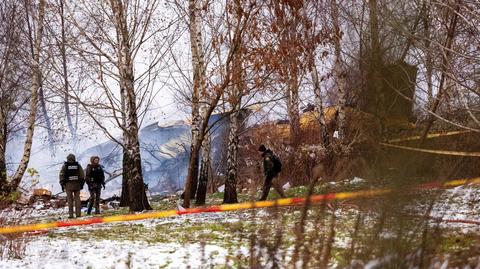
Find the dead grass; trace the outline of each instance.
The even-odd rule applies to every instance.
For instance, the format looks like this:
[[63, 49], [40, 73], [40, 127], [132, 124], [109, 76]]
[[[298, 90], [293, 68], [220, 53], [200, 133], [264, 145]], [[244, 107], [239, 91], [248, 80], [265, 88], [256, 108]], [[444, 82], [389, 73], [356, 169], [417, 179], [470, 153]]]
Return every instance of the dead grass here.
[[[5, 235], [0, 235], [0, 259], [21, 259], [25, 253], [26, 247], [30, 239], [27, 234], [9, 234]], [[27, 217], [31, 212], [28, 210], [17, 211], [15, 210], [12, 211], [8, 210], [2, 210], [0, 213], [0, 226], [6, 226], [17, 225], [21, 223], [23, 219]]]

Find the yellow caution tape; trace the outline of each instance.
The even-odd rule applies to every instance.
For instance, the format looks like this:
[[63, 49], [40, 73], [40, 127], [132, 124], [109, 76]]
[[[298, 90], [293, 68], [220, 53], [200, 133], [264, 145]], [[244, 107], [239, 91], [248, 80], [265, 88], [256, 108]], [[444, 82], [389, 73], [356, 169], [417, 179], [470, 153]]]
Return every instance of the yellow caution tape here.
[[[450, 136], [468, 133], [473, 132], [470, 130], [463, 130], [461, 131], [454, 131], [438, 133], [428, 134], [426, 138], [428, 139], [432, 138], [436, 138], [446, 136]], [[389, 143], [395, 143], [409, 141], [420, 140], [421, 138], [421, 136], [412, 136], [410, 137], [393, 139], [386, 141]]]
[[384, 146], [389, 147], [408, 150], [413, 151], [428, 153], [444, 155], [458, 156], [471, 157], [480, 157], [480, 152], [471, 152], [455, 151], [437, 150], [420, 148], [404, 146], [386, 143], [380, 142], [379, 144]]
[[[299, 205], [304, 204], [307, 200], [307, 198], [300, 197], [263, 201], [255, 201], [233, 204], [227, 204], [181, 210], [176, 210], [158, 211], [136, 214], [132, 214], [103, 217], [96, 217], [85, 219], [80, 219], [68, 221], [59, 221], [47, 223], [42, 223], [0, 227], [0, 234], [6, 234], [28, 232], [32, 232], [56, 228], [95, 224], [139, 220], [170, 217], [178, 215], [231, 211], [259, 208]], [[365, 190], [313, 195], [309, 197], [307, 201], [314, 204], [327, 201], [363, 198], [368, 198], [381, 196], [391, 192], [391, 189], [375, 189], [371, 190]], [[430, 183], [418, 185], [417, 188], [429, 189], [434, 188], [445, 188], [458, 186], [468, 184], [480, 184], [480, 177], [477, 178], [452, 180], [444, 183]]]

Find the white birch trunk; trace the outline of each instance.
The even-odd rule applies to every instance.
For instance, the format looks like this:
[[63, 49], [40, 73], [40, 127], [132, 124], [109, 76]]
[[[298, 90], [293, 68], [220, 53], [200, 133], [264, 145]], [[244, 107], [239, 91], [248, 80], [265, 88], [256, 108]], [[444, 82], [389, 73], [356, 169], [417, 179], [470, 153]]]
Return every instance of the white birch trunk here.
[[141, 161], [140, 146], [138, 134], [139, 130], [138, 123], [136, 96], [134, 85], [134, 76], [132, 54], [127, 23], [125, 7], [121, 0], [111, 0], [111, 5], [114, 16], [118, 43], [117, 53], [118, 57], [118, 68], [120, 80], [120, 88], [125, 94], [125, 121], [126, 125], [124, 129], [124, 137], [127, 141], [123, 141], [126, 150], [131, 164], [129, 172], [128, 183], [130, 203], [129, 207], [131, 211], [141, 211], [151, 209], [146, 196], [142, 172]]
[[23, 155], [19, 165], [11, 181], [11, 191], [15, 190], [19, 185], [28, 166], [30, 158], [33, 140], [37, 110], [38, 100], [38, 94], [41, 82], [40, 55], [43, 35], [45, 8], [45, 0], [39, 0], [38, 8], [37, 25], [34, 41], [33, 55], [32, 60], [32, 79], [30, 105], [30, 113], [28, 119], [28, 124], [24, 146]]
[[191, 48], [192, 57], [193, 77], [192, 106], [192, 143], [198, 140], [201, 119], [200, 112], [200, 96], [205, 93], [205, 73], [203, 49], [200, 19], [200, 9], [196, 0], [189, 0], [189, 15], [190, 23], [189, 27]]
[[[240, 40], [238, 54], [235, 55], [233, 61], [233, 74], [232, 74], [234, 85], [233, 85], [230, 99], [232, 99], [231, 106], [232, 111], [229, 117], [229, 132], [227, 152], [227, 170], [223, 203], [238, 203], [237, 195], [238, 167], [238, 156], [239, 134], [239, 123], [238, 121], [243, 93], [245, 89], [244, 78], [243, 49], [243, 42]], [[240, 1], [235, 1], [236, 17], [237, 24], [241, 21], [242, 15], [239, 11], [242, 9]]]
[[185, 197], [184, 203], [184, 207], [189, 207], [190, 199], [195, 197], [197, 186], [198, 169], [199, 151], [201, 147], [201, 140], [200, 129], [205, 117], [204, 118], [203, 111], [207, 109], [201, 106], [201, 96], [205, 96], [206, 92], [205, 83], [205, 68], [203, 48], [200, 12], [200, 1], [196, 0], [189, 0], [188, 4], [189, 18], [190, 23], [189, 25], [190, 41], [192, 57], [193, 79], [192, 102], [192, 125], [191, 123], [192, 133], [191, 148], [189, 166], [187, 177], [185, 183], [184, 193]]
[[6, 122], [6, 118], [4, 115], [4, 111], [2, 107], [0, 107], [0, 193], [1, 195], [4, 191], [8, 191], [5, 189], [7, 186], [7, 180], [6, 159], [6, 145], [7, 139]]
[[338, 122], [337, 120], [339, 136], [340, 141], [344, 142], [345, 136], [346, 121], [345, 117], [346, 95], [346, 87], [345, 78], [346, 74], [343, 62], [341, 55], [341, 39], [342, 39], [339, 20], [338, 8], [336, 0], [332, 0], [331, 3], [332, 15], [332, 19], [334, 30], [334, 39], [335, 58], [333, 74], [334, 75], [335, 83], [338, 94]]
[[[238, 89], [234, 92], [238, 97], [238, 101], [232, 109], [233, 110], [229, 118], [230, 118], [228, 143], [227, 156], [227, 175], [225, 184], [224, 203], [236, 203], [238, 202], [236, 190], [237, 180], [238, 150], [239, 138], [238, 133], [238, 129], [239, 125], [238, 120], [239, 111], [241, 106], [241, 95]], [[239, 88], [236, 84], [235, 88]]]
[[203, 140], [202, 145], [201, 156], [202, 154], [200, 169], [197, 192], [196, 197], [196, 205], [203, 205], [205, 204], [208, 182], [210, 177], [211, 167], [211, 158], [210, 153], [211, 151], [210, 136], [208, 133]]
[[290, 133], [291, 143], [297, 144], [300, 137], [300, 125], [299, 102], [299, 87], [297, 78], [291, 78], [287, 87], [287, 106], [288, 114], [290, 122]]

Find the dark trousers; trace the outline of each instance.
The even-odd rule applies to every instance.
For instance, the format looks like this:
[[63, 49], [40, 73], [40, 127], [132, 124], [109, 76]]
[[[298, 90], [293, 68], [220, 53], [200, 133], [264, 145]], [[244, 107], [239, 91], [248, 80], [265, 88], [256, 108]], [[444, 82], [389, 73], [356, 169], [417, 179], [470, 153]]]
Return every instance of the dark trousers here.
[[75, 213], [76, 217], [80, 217], [81, 215], [81, 207], [80, 194], [80, 190], [68, 190], [67, 188], [66, 192], [67, 196], [67, 200], [69, 212], [69, 218], [73, 218], [74, 211], [73, 208], [75, 204]]
[[92, 208], [95, 204], [95, 213], [98, 214], [100, 213], [100, 202], [101, 188], [89, 188], [90, 195], [88, 208], [87, 213], [88, 214], [90, 214], [92, 210]]
[[265, 181], [263, 186], [262, 195], [260, 199], [258, 200], [263, 201], [267, 199], [271, 187], [273, 186], [274, 188], [282, 198], [285, 198], [286, 196], [280, 183], [279, 181], [278, 183], [278, 174], [273, 174], [275, 175], [268, 175], [265, 177]]

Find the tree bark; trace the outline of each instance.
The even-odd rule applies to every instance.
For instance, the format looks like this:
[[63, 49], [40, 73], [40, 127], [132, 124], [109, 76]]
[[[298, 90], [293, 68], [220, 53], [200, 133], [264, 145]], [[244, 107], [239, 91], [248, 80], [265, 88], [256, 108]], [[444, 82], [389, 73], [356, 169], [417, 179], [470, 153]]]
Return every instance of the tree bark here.
[[[129, 175], [130, 167], [132, 162], [129, 157], [128, 151], [124, 148], [123, 148], [122, 169], [122, 188], [119, 207], [125, 207], [130, 206], [130, 194], [129, 190], [130, 174]], [[125, 142], [125, 137], [124, 140]]]
[[[130, 178], [131, 177], [129, 172], [131, 171], [132, 160], [130, 158], [126, 147], [122, 147], [122, 156], [123, 154], [122, 163], [122, 188], [120, 204], [119, 206], [124, 207], [130, 206], [130, 190], [129, 186]], [[126, 113], [125, 115], [126, 108], [126, 104], [125, 89], [121, 88], [120, 94], [121, 108], [121, 118], [122, 122], [121, 123], [124, 130], [126, 127]], [[122, 142], [124, 145], [127, 144], [128, 138], [127, 132], [123, 131], [123, 140]]]
[[[231, 108], [232, 110], [229, 116], [229, 131], [227, 153], [227, 169], [223, 203], [238, 203], [236, 186], [237, 188], [238, 175], [237, 171], [238, 165], [239, 126], [239, 115], [241, 107], [242, 97], [245, 91], [244, 82], [244, 69], [243, 56], [244, 50], [243, 42], [240, 42], [239, 47], [240, 45], [239, 51], [235, 56], [233, 60], [233, 83], [231, 95]], [[242, 16], [242, 11], [241, 1], [236, 0], [234, 6], [235, 6], [236, 22], [240, 23]]]
[[[8, 126], [8, 116], [11, 111], [21, 109], [15, 105], [15, 101], [18, 93], [16, 89], [18, 85], [17, 82], [9, 83], [9, 81], [15, 81], [14, 77], [18, 71], [18, 66], [13, 63], [14, 58], [19, 56], [17, 54], [21, 46], [20, 39], [20, 26], [15, 23], [15, 19], [18, 15], [17, 10], [17, 4], [3, 4], [2, 7], [4, 9], [5, 15], [4, 19], [11, 22], [3, 25], [2, 30], [4, 34], [4, 41], [2, 53], [0, 55], [0, 90], [1, 88], [0, 97], [0, 195], [9, 192], [7, 168], [6, 161], [6, 147], [9, 133]], [[33, 52], [33, 45], [31, 45], [32, 49]]]
[[336, 0], [332, 0], [331, 3], [332, 21], [334, 29], [334, 38], [333, 38], [335, 53], [335, 58], [333, 74], [334, 74], [335, 83], [338, 93], [338, 121], [337, 119], [339, 137], [340, 141], [344, 142], [345, 137], [346, 119], [345, 111], [346, 101], [345, 77], [346, 73], [344, 68], [343, 61], [341, 55], [341, 41], [342, 37], [339, 20], [338, 7]]
[[225, 185], [224, 198], [223, 203], [238, 203], [236, 188], [237, 182], [238, 148], [239, 139], [238, 134], [238, 117], [240, 106], [240, 99], [233, 108], [233, 112], [230, 116], [230, 123], [229, 128], [230, 128], [228, 141], [227, 164], [227, 175]]
[[5, 193], [7, 190], [7, 177], [6, 156], [7, 128], [7, 124], [6, 117], [5, 117], [3, 109], [0, 109], [0, 194]]
[[[192, 149], [190, 157], [187, 175], [184, 192], [186, 194], [191, 192], [192, 186], [193, 181], [194, 183], [194, 178], [192, 178], [193, 172], [192, 170], [195, 168], [195, 165], [198, 165], [199, 159], [199, 153], [201, 148], [200, 146], [203, 140], [205, 135], [205, 131], [207, 130], [208, 126], [208, 121], [220, 98], [222, 94], [218, 94], [214, 99], [208, 108], [202, 114], [202, 118], [199, 135], [197, 141], [193, 142], [194, 147]], [[190, 197], [187, 195], [185, 195], [183, 205], [184, 208], [190, 208]], [[229, 82], [228, 78], [222, 85], [219, 89], [224, 89]], [[230, 64], [228, 59], [227, 61], [227, 66]]]
[[300, 136], [300, 125], [299, 102], [299, 87], [297, 78], [290, 78], [287, 88], [287, 105], [288, 113], [290, 124], [290, 133], [291, 143], [296, 146], [299, 142]]
[[125, 10], [125, 7], [121, 0], [111, 0], [111, 7], [113, 12], [118, 42], [117, 55], [118, 53], [118, 68], [120, 80], [120, 91], [125, 93], [125, 114], [126, 120], [124, 128], [124, 136], [127, 141], [123, 141], [130, 163], [128, 173], [128, 186], [130, 202], [129, 209], [136, 212], [151, 209], [146, 196], [146, 192], [142, 172], [140, 148], [138, 133], [139, 132], [136, 99], [136, 93], [134, 87], [134, 73], [133, 68], [132, 53], [129, 41], [130, 41]]
[[143, 179], [141, 163], [140, 146], [138, 139], [133, 139], [131, 144], [127, 145], [129, 157], [133, 161], [131, 166], [132, 170], [128, 173], [132, 174], [128, 183], [130, 203], [129, 206], [130, 211], [138, 212], [145, 210], [150, 210], [152, 209], [149, 204], [148, 199], [146, 195], [146, 190], [145, 185]]
[[376, 116], [380, 118], [380, 120], [382, 127], [382, 132], [384, 131], [385, 115], [385, 101], [384, 94], [382, 88], [382, 83], [381, 76], [380, 72], [382, 64], [382, 55], [379, 37], [378, 17], [377, 12], [377, 0], [370, 0], [369, 3], [370, 34], [370, 50], [369, 69], [368, 73], [369, 87], [372, 87], [375, 94], [376, 103], [375, 106], [375, 112]]
[[190, 207], [190, 202], [191, 196], [188, 195], [188, 193], [192, 193], [193, 185], [196, 184], [196, 177], [198, 168], [199, 157], [199, 153], [200, 149], [199, 143], [193, 142], [190, 154], [189, 162], [186, 181], [185, 183], [184, 192], [185, 197], [184, 198], [183, 207], [188, 208]]
[[[42, 73], [39, 73], [39, 83], [37, 95], [38, 95], [38, 100], [40, 107], [45, 126], [47, 133], [48, 148], [52, 157], [55, 155], [53, 135], [50, 118], [49, 118], [47, 110], [44, 96], [43, 83]], [[26, 4], [27, 27], [29, 35], [30, 47], [31, 53], [33, 59], [35, 52], [36, 40], [36, 36], [32, 36], [33, 31], [31, 26], [29, 22], [29, 16], [30, 18], [29, 10], [31, 7]]]
[[[192, 55], [193, 79], [192, 102], [192, 139], [189, 163], [189, 168], [185, 185], [185, 191], [184, 195], [190, 194], [190, 199], [194, 199], [197, 191], [198, 175], [198, 162], [200, 158], [200, 147], [201, 139], [199, 142], [200, 126], [203, 120], [200, 111], [206, 109], [200, 105], [201, 95], [206, 95], [205, 76], [205, 67], [203, 50], [201, 24], [200, 23], [200, 10], [198, 0], [189, 0], [189, 27], [191, 51]], [[188, 185], [188, 193], [187, 190], [187, 183]]]
[[210, 151], [211, 149], [209, 135], [207, 135], [203, 141], [202, 146], [202, 157], [200, 169], [200, 173], [199, 178], [195, 204], [199, 206], [205, 204], [207, 190], [208, 182], [209, 177], [210, 179], [211, 165]]
[[12, 178], [10, 185], [10, 191], [13, 191], [17, 189], [29, 164], [33, 140], [37, 110], [38, 100], [38, 93], [41, 86], [41, 77], [40, 60], [41, 44], [43, 36], [45, 9], [45, 0], [39, 0], [37, 22], [32, 59], [32, 79], [30, 103], [30, 111], [28, 119], [28, 124], [24, 146], [23, 155], [19, 165], [15, 173]]

